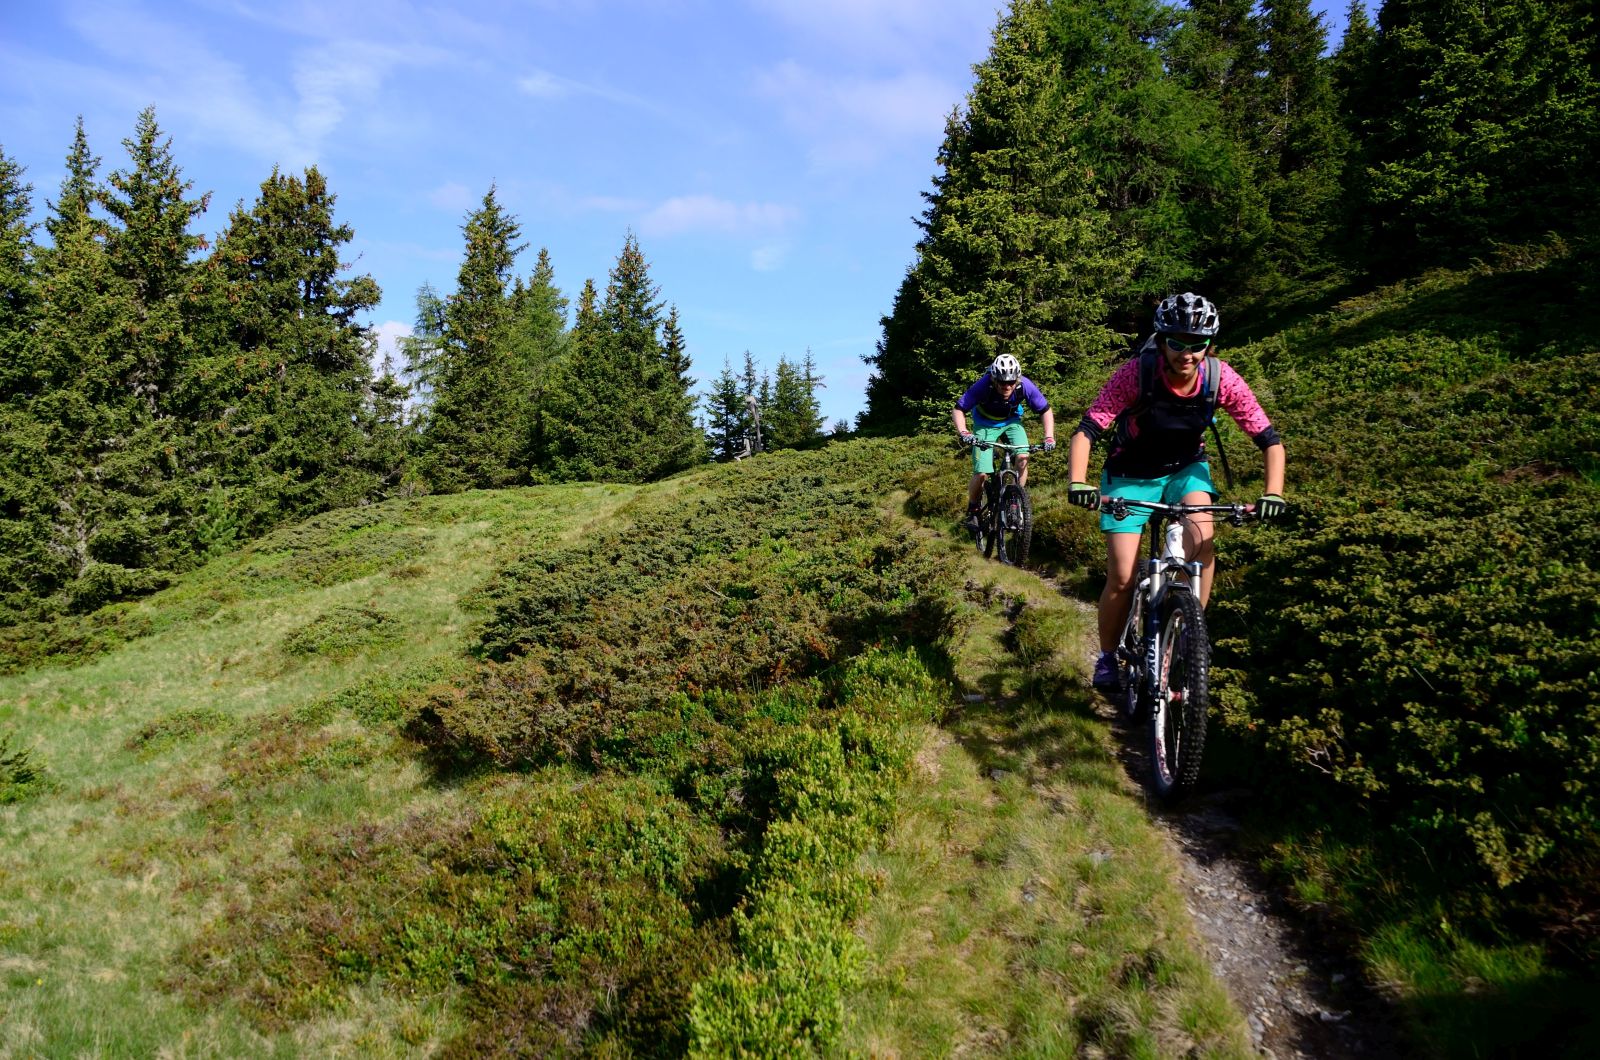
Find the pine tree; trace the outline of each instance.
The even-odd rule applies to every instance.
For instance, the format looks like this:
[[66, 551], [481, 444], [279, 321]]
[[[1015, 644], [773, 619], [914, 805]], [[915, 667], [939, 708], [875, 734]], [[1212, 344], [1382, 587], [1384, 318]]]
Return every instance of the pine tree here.
[[1094, 175], [1074, 146], [1081, 124], [1062, 92], [1063, 69], [1046, 0], [1016, 0], [996, 28], [989, 56], [980, 64], [965, 112], [951, 115], [939, 160], [945, 172], [936, 178], [922, 221], [917, 260], [897, 297], [894, 318], [884, 320], [884, 340], [871, 362], [882, 382], [869, 385], [869, 422], [885, 425], [918, 417], [941, 418], [972, 375], [1002, 350], [1017, 355], [1030, 375], [1048, 384], [1109, 347], [1114, 339], [1104, 326], [1108, 295], [1126, 281], [1131, 260], [1116, 244], [1095, 196]]
[[301, 178], [272, 171], [249, 210], [238, 205], [209, 262], [215, 289], [214, 331], [207, 352], [197, 357], [185, 379], [183, 414], [197, 429], [198, 457], [226, 492], [240, 530], [250, 537], [282, 521], [375, 498], [380, 484], [362, 463], [367, 444], [360, 418], [371, 380], [370, 356], [375, 339], [355, 317], [377, 305], [381, 292], [369, 275], [348, 276], [339, 250], [353, 238], [351, 226], [334, 222], [335, 197], [315, 166]]
[[516, 219], [504, 211], [492, 185], [479, 208], [462, 225], [467, 248], [454, 293], [445, 311], [444, 342], [424, 442], [421, 469], [434, 488], [444, 492], [511, 485], [520, 475], [513, 461], [524, 445], [519, 425], [525, 422], [527, 391], [515, 384], [521, 374], [511, 346], [512, 309], [508, 289], [521, 231]]
[[534, 272], [525, 283], [520, 277], [516, 279], [511, 295], [511, 343], [527, 383], [531, 387], [547, 364], [562, 354], [567, 338], [567, 320], [568, 302], [554, 282], [554, 273], [547, 249], [540, 248]]
[[706, 410], [705, 432], [708, 445], [715, 460], [727, 462], [745, 454], [751, 425], [740, 377], [734, 373], [726, 358], [722, 370], [703, 399]]
[[1278, 270], [1289, 278], [1307, 278], [1325, 272], [1330, 264], [1328, 241], [1339, 209], [1340, 181], [1344, 145], [1328, 63], [1323, 58], [1327, 37], [1321, 16], [1311, 11], [1309, 0], [1264, 0], [1265, 70], [1258, 88], [1262, 103], [1258, 138], [1272, 228], [1267, 250]]
[[629, 481], [648, 481], [689, 467], [704, 460], [704, 439], [694, 420], [694, 397], [674, 368], [680, 354], [670, 354], [662, 338], [661, 301], [635, 237], [629, 234], [609, 277], [604, 300], [595, 308], [593, 285], [585, 285], [568, 355], [552, 371], [540, 399], [539, 434], [540, 461], [554, 478]]
[[1367, 209], [1388, 270], [1485, 252], [1496, 241], [1523, 242], [1549, 233], [1585, 235], [1596, 212], [1593, 174], [1600, 155], [1600, 83], [1592, 60], [1594, 20], [1580, 5], [1540, 0], [1386, 0], [1380, 12], [1376, 67], [1388, 113], [1372, 124], [1368, 140]]
[[419, 428], [425, 429], [427, 415], [431, 407], [435, 384], [442, 367], [442, 352], [444, 344], [446, 300], [440, 296], [430, 283], [424, 282], [416, 292], [416, 315], [412, 334], [401, 339], [399, 344], [404, 360], [401, 373], [411, 393], [411, 416]]
[[809, 350], [802, 364], [797, 365], [780, 356], [774, 377], [769, 408], [764, 410], [770, 448], [802, 448], [821, 439], [823, 420], [815, 391], [821, 381], [816, 372]]
[[62, 183], [57, 200], [49, 204], [53, 215], [44, 222], [54, 246], [75, 233], [89, 218], [99, 194], [95, 178], [101, 160], [90, 151], [81, 114], [76, 121], [74, 139], [66, 161], [67, 174]]
[[32, 186], [23, 182], [24, 168], [5, 155], [0, 145], [0, 404], [6, 404], [35, 392], [32, 338], [37, 323], [38, 297], [34, 235], [36, 227], [30, 220]]
[[187, 318], [197, 307], [192, 256], [206, 241], [189, 231], [189, 224], [206, 209], [209, 193], [194, 199], [186, 198], [193, 185], [184, 179], [156, 122], [153, 107], [139, 114], [134, 136], [124, 141], [132, 166], [112, 172], [98, 200], [115, 223], [107, 230], [106, 253], [114, 274], [130, 283], [139, 302], [138, 321], [123, 338], [121, 374], [134, 393], [143, 399], [153, 417], [159, 415], [188, 354]]

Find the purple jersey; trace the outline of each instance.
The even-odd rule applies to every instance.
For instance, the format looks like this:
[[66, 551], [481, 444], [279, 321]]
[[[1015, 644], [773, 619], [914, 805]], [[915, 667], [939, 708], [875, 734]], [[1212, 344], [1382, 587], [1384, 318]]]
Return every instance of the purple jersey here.
[[1003, 398], [991, 382], [990, 375], [986, 371], [958, 400], [955, 407], [965, 413], [973, 413], [978, 426], [989, 426], [1019, 420], [1024, 403], [1038, 415], [1049, 409], [1049, 403], [1035, 384], [1025, 376], [1021, 378], [1019, 386], [1013, 391], [1010, 400]]

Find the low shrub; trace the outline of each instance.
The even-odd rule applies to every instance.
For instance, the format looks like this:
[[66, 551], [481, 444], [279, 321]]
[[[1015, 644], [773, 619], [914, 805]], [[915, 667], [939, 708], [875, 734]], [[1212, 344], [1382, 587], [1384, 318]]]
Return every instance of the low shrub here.
[[22, 802], [41, 793], [49, 785], [45, 770], [35, 759], [31, 749], [12, 746], [10, 733], [0, 733], [0, 805]]
[[391, 640], [398, 636], [399, 625], [393, 617], [377, 608], [340, 605], [335, 607], [285, 636], [280, 646], [285, 653], [296, 656], [319, 655], [340, 658], [351, 656], [365, 649]]

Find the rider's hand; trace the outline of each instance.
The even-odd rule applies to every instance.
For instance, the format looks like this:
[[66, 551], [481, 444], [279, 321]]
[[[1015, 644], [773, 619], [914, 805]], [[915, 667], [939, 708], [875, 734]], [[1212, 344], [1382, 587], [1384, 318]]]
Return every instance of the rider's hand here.
[[1267, 522], [1282, 518], [1287, 513], [1287, 504], [1281, 495], [1275, 494], [1268, 494], [1261, 497], [1256, 504], [1257, 515], [1263, 522]]
[[1056, 440], [1052, 437], [1045, 437], [1043, 444], [1043, 449], [1045, 453], [1052, 453], [1056, 448]]
[[973, 446], [976, 442], [976, 436], [970, 432], [963, 432], [960, 436], [960, 441], [963, 446]]
[[1070, 483], [1068, 494], [1068, 499], [1071, 504], [1093, 511], [1100, 507], [1100, 493], [1098, 487], [1079, 482]]

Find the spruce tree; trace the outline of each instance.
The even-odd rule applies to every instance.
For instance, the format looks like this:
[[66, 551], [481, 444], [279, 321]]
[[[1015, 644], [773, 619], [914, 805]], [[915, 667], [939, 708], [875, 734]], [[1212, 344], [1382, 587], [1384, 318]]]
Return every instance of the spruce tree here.
[[1016, 0], [996, 28], [989, 55], [980, 65], [965, 111], [951, 115], [939, 159], [945, 172], [935, 178], [915, 263], [896, 301], [895, 314], [906, 313], [905, 321], [885, 319], [883, 343], [871, 361], [882, 382], [869, 386], [869, 421], [885, 424], [919, 418], [938, 420], [971, 377], [1000, 351], [1016, 354], [1030, 375], [1048, 385], [1113, 344], [1104, 324], [1108, 296], [1126, 281], [1131, 259], [1117, 244], [1095, 197], [1094, 175], [1073, 146], [1081, 125], [1062, 92], [1063, 70], [1046, 0]]
[[780, 355], [773, 382], [770, 405], [764, 412], [770, 448], [802, 448], [821, 439], [823, 421], [815, 391], [821, 380], [815, 374], [815, 367], [808, 352], [803, 363], [796, 365]]
[[[1175, 34], [1180, 12], [1156, 0], [1110, 0], [1106, 3], [1058, 0], [1053, 7], [1063, 100], [1075, 120], [1066, 126], [1068, 141], [1093, 172], [1100, 205], [1108, 214], [1116, 245], [1132, 258], [1132, 278], [1113, 292], [1113, 326], [1123, 332], [1147, 328], [1153, 302], [1177, 289], [1199, 289], [1225, 301], [1258, 285], [1268, 218], [1247, 145], [1231, 132], [1226, 100], [1231, 92], [1241, 107], [1255, 96], [1255, 43], [1250, 36], [1215, 43], [1214, 93], [1168, 71], [1181, 64], [1182, 34]], [[1239, 32], [1251, 29], [1247, 17]]]
[[1264, 0], [1262, 21], [1265, 45], [1264, 73], [1257, 90], [1261, 99], [1258, 140], [1272, 229], [1267, 250], [1279, 272], [1289, 278], [1307, 278], [1326, 272], [1331, 263], [1328, 242], [1338, 214], [1344, 144], [1329, 67], [1323, 56], [1327, 38], [1321, 16], [1311, 11], [1309, 0]]
[[431, 283], [423, 282], [416, 294], [416, 314], [412, 334], [401, 339], [399, 344], [404, 360], [401, 374], [411, 394], [411, 416], [420, 430], [424, 429], [428, 412], [431, 408], [435, 384], [442, 367], [442, 352], [444, 344], [446, 300], [439, 295]]
[[1585, 235], [1596, 212], [1593, 174], [1600, 155], [1600, 85], [1593, 62], [1594, 20], [1582, 5], [1541, 0], [1386, 0], [1380, 12], [1376, 67], [1388, 112], [1373, 124], [1368, 141], [1367, 207], [1387, 269], [1453, 260], [1488, 250], [1495, 241], [1522, 242], [1548, 234]]
[[35, 272], [36, 250], [34, 243], [35, 226], [30, 220], [32, 186], [23, 181], [24, 169], [5, 154], [0, 144], [0, 406], [35, 392], [32, 340], [37, 323], [38, 301], [38, 278]]
[[25, 496], [13, 500], [24, 559], [30, 569], [25, 588], [35, 599], [51, 597], [56, 607], [86, 610], [115, 599], [149, 590], [162, 579], [149, 569], [183, 563], [185, 542], [173, 528], [185, 523], [180, 467], [186, 441], [181, 425], [159, 419], [153, 407], [166, 356], [176, 347], [177, 314], [170, 304], [150, 304], [127, 259], [115, 268], [107, 248], [117, 233], [94, 209], [111, 197], [95, 182], [98, 161], [89, 151], [80, 120], [60, 194], [46, 223], [53, 244], [39, 253], [40, 296], [34, 360], [39, 388], [27, 407], [27, 418], [9, 438], [14, 456], [31, 461], [34, 471]]
[[516, 219], [502, 208], [492, 185], [480, 206], [464, 222], [465, 256], [458, 274], [457, 289], [446, 307], [443, 343], [420, 467], [434, 489], [444, 492], [505, 486], [515, 482], [522, 471], [513, 462], [522, 450], [527, 391], [517, 384], [521, 376], [511, 344], [512, 306], [507, 294], [521, 231]]
[[689, 467], [704, 460], [704, 438], [693, 418], [695, 400], [674, 368], [680, 354], [670, 354], [662, 336], [662, 302], [636, 238], [630, 233], [609, 276], [604, 301], [596, 308], [593, 285], [586, 285], [566, 358], [552, 372], [540, 399], [539, 426], [541, 462], [554, 478], [623, 481], [648, 481]]
[[568, 302], [554, 282], [554, 273], [547, 249], [541, 248], [538, 253], [535, 270], [525, 283], [519, 276], [515, 281], [511, 295], [511, 343], [527, 385], [531, 387], [547, 364], [561, 355], [566, 342]]
[[211, 258], [215, 329], [208, 349], [197, 357], [186, 378], [184, 414], [197, 429], [197, 455], [225, 491], [241, 532], [251, 537], [282, 521], [375, 498], [380, 486], [361, 458], [367, 446], [360, 417], [370, 384], [373, 335], [356, 317], [379, 303], [380, 291], [370, 275], [347, 276], [340, 249], [354, 237], [351, 226], [334, 222], [335, 197], [315, 166], [299, 177], [271, 172], [250, 209], [236, 206]]
[[715, 460], [726, 462], [744, 454], [751, 425], [740, 377], [734, 373], [729, 362], [725, 359], [723, 368], [704, 397], [706, 416], [705, 431], [708, 445]]
[[185, 323], [198, 306], [193, 255], [206, 242], [188, 229], [193, 220], [206, 209], [209, 195], [187, 198], [193, 183], [184, 180], [150, 107], [139, 114], [134, 136], [123, 141], [132, 166], [112, 172], [98, 199], [113, 221], [106, 234], [106, 254], [114, 274], [129, 283], [139, 302], [138, 321], [123, 337], [120, 372], [124, 381], [143, 400], [152, 416], [160, 416], [190, 349]]

